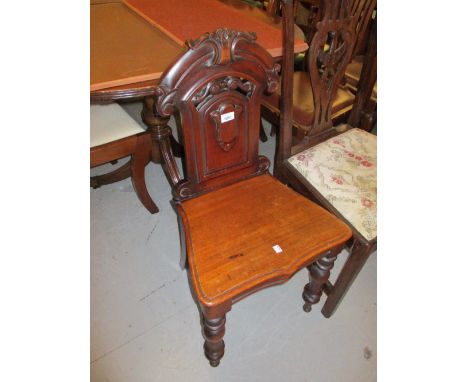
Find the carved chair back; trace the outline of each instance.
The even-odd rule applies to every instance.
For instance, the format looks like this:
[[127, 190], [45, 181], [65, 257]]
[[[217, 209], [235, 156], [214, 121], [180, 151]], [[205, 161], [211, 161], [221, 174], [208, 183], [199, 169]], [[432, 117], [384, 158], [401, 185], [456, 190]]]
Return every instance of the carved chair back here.
[[346, 68], [353, 56], [357, 45], [358, 39], [366, 28], [377, 0], [329, 0], [324, 3], [323, 18], [316, 26], [317, 30], [312, 39], [308, 53], [307, 62], [314, 100], [314, 118], [312, 127], [307, 134], [315, 134], [332, 127], [332, 106], [339, 86], [343, 79]]
[[208, 33], [197, 40], [187, 42], [189, 48], [163, 76], [157, 89], [154, 103], [155, 113], [163, 117], [168, 117], [178, 111], [181, 119], [182, 137], [185, 150], [185, 179], [176, 184], [173, 190], [174, 200], [183, 200], [267, 171], [269, 166], [268, 158], [258, 155], [258, 141], [260, 122], [260, 103], [262, 92], [271, 93], [279, 86], [279, 66], [265, 49], [256, 43], [254, 34], [240, 32], [228, 29], [219, 29], [212, 33]]

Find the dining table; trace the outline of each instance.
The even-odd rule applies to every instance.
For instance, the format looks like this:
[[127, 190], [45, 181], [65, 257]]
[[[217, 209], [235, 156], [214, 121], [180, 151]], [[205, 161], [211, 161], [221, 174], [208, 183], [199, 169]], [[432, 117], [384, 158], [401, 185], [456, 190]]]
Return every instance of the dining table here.
[[[157, 0], [124, 0], [120, 2], [98, 2], [90, 6], [90, 103], [104, 103], [133, 100], [143, 100], [142, 120], [150, 131], [153, 140], [152, 161], [161, 164], [172, 186], [181, 180], [178, 170], [168, 167], [167, 163], [176, 163], [169, 158], [181, 154], [182, 148], [173, 138], [171, 128], [167, 125], [168, 119], [157, 116], [153, 111], [153, 96], [160, 78], [176, 59], [186, 51], [185, 41], [198, 38], [206, 32], [212, 32], [221, 27], [256, 33], [258, 43], [263, 46], [277, 61], [281, 60], [282, 52], [282, 27], [280, 18], [269, 14], [240, 0], [179, 0], [175, 1]], [[297, 53], [305, 51], [308, 47], [298, 27], [293, 49]]]

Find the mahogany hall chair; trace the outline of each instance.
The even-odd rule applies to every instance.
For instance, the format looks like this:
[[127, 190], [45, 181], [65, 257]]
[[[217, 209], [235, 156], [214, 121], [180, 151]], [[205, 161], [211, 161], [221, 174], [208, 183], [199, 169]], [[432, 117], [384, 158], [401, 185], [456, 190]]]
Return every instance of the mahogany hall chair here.
[[[293, 112], [291, 83], [293, 54], [290, 23], [286, 22], [286, 38], [282, 79], [282, 88], [283, 100], [281, 117], [287, 122], [281, 124], [278, 144], [275, 159], [275, 176], [305, 196], [317, 202], [349, 225], [353, 232], [353, 239], [350, 243], [350, 255], [333, 286], [328, 281], [324, 290], [328, 297], [322, 309], [323, 316], [330, 317], [371, 253], [375, 251], [377, 246], [377, 228], [376, 219], [377, 197], [376, 171], [377, 165], [376, 136], [355, 127], [316, 145], [314, 141], [305, 139], [299, 146], [292, 146], [292, 129], [290, 118]], [[317, 24], [318, 30], [311, 44], [311, 49], [322, 47], [333, 35], [333, 42], [327, 52], [308, 63], [321, 67], [322, 71], [316, 71], [316, 80], [322, 87], [332, 90], [318, 98], [316, 102], [317, 110], [321, 110], [319, 122], [326, 128], [332, 127], [332, 111], [330, 105], [333, 100], [336, 76], [343, 74], [349, 55], [348, 50], [353, 50], [355, 35], [354, 16], [347, 11], [346, 0], [330, 0], [323, 20]]]
[[[278, 66], [266, 50], [255, 42], [255, 35], [227, 29], [219, 29], [188, 43], [188, 49], [162, 77], [154, 99], [154, 113], [164, 119], [179, 112], [185, 151], [185, 179], [178, 175], [178, 180], [173, 188], [173, 202], [178, 213], [183, 256], [186, 256], [191, 289], [201, 312], [205, 354], [212, 366], [217, 366], [224, 353], [224, 340], [226, 316], [234, 303], [261, 289], [285, 282], [301, 269], [307, 267], [310, 278], [303, 291], [304, 310], [309, 311], [312, 304], [317, 303], [337, 255], [351, 236], [348, 226], [324, 209], [282, 184], [268, 173], [269, 162], [267, 158], [258, 155], [261, 94], [275, 90], [279, 83]], [[161, 145], [162, 155], [173, 162], [170, 145]], [[172, 163], [173, 174], [177, 164]], [[186, 264], [184, 257], [180, 264]]]
[[130, 176], [136, 193], [139, 199], [149, 212], [153, 214], [158, 212], [158, 208], [151, 198], [146, 187], [144, 171], [150, 159], [152, 143], [150, 135], [117, 103], [102, 105], [91, 105], [90, 119], [91, 135], [91, 145], [90, 156], [91, 168], [129, 156], [132, 158], [121, 167], [109, 173], [91, 178], [91, 186], [95, 188], [124, 179]]
[[[345, 22], [351, 24], [349, 30], [348, 44], [352, 45], [351, 49], [337, 49], [336, 45], [337, 41], [335, 36], [331, 34], [323, 35], [323, 25], [331, 22], [326, 10], [330, 8], [330, 1], [323, 1], [320, 11], [322, 29], [318, 27], [318, 21], [314, 26], [315, 31], [309, 45], [309, 49], [306, 55], [306, 71], [295, 71], [290, 79], [293, 90], [292, 96], [293, 104], [292, 116], [294, 132], [293, 142], [297, 144], [307, 138], [307, 142], [313, 141], [318, 144], [336, 133], [335, 129], [323, 118], [323, 114], [331, 113], [331, 119], [336, 123], [345, 122], [353, 107], [355, 96], [352, 91], [342, 84], [346, 67], [351, 60], [355, 51], [355, 46], [364, 35], [361, 30], [366, 29], [373, 9], [375, 8], [376, 0], [349, 0], [344, 6], [353, 17]], [[278, 90], [268, 97], [264, 97], [262, 104], [262, 116], [272, 124], [272, 132], [277, 129], [280, 115], [280, 107], [281, 91]], [[326, 76], [331, 76], [333, 80], [326, 83], [321, 80], [324, 70]], [[329, 109], [320, 109], [325, 103]], [[333, 65], [334, 61], [340, 65]], [[313, 37], [318, 33], [317, 39]], [[335, 72], [330, 71], [331, 66]]]

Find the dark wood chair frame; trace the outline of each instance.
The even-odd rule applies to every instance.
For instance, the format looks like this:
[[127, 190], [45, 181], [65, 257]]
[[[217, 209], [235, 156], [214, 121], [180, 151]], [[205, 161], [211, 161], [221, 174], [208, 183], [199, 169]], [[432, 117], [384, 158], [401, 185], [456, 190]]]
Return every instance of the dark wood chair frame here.
[[[225, 29], [220, 29], [215, 32], [207, 34], [195, 41], [188, 41], [189, 48], [162, 77], [152, 104], [146, 104], [146, 113], [153, 111], [154, 124], [162, 123], [176, 113], [180, 113], [182, 124], [182, 138], [185, 151], [184, 179], [179, 173], [170, 144], [159, 137], [161, 156], [164, 160], [165, 170], [173, 187], [173, 203], [178, 213], [182, 247], [181, 267], [185, 267], [185, 236], [187, 228], [182, 202], [250, 178], [268, 173], [269, 159], [258, 155], [258, 138], [260, 123], [260, 107], [261, 95], [265, 92], [273, 92], [279, 83], [278, 71], [280, 67], [264, 49], [254, 42], [256, 35]], [[205, 354], [212, 366], [217, 366], [224, 353], [225, 317], [233, 303], [261, 289], [287, 281], [300, 268], [284, 270], [272, 275], [253, 288], [244, 289], [222, 305], [205, 305], [200, 300], [196, 302], [201, 311]], [[318, 303], [336, 257], [345, 243], [318, 255], [308, 266], [310, 280], [303, 291], [304, 311], [310, 311], [311, 304]], [[245, 116], [229, 127], [223, 128], [219, 118], [226, 113], [241, 113]], [[228, 153], [237, 139], [245, 151], [242, 159], [230, 157]], [[205, 138], [205, 126], [214, 126], [215, 137]], [[285, 0], [287, 12], [292, 12], [292, 0]], [[194, 285], [193, 279], [190, 284], [195, 298]], [[206, 165], [209, 158], [213, 165]]]
[[[328, 318], [332, 315], [371, 253], [377, 249], [377, 237], [369, 241], [358, 232], [303, 176], [291, 166], [287, 160], [290, 156], [314, 146], [316, 142], [306, 140], [296, 147], [292, 146], [292, 82], [294, 54], [292, 47], [292, 14], [285, 14], [291, 18], [284, 23], [286, 40], [284, 48], [281, 84], [282, 88], [280, 133], [277, 139], [277, 147], [275, 159], [274, 175], [284, 183], [289, 185], [298, 192], [321, 205], [347, 223], [353, 231], [353, 238], [348, 244], [350, 255], [343, 267], [335, 283], [327, 282], [324, 291], [328, 296], [321, 313]], [[309, 65], [319, 61], [319, 65], [326, 63], [333, 66], [328, 69], [313, 71], [315, 78], [314, 82], [322, 85], [313, 93], [321, 96], [316, 97], [316, 110], [323, 110], [316, 117], [316, 122], [320, 129], [329, 129], [332, 125], [330, 114], [330, 105], [337, 87], [343, 76], [346, 65], [349, 61], [356, 42], [356, 14], [346, 13], [346, 0], [331, 0], [326, 4], [330, 7], [325, 9], [323, 20], [317, 24], [318, 30], [311, 45], [312, 53], [309, 58]], [[320, 49], [329, 34], [344, 37], [339, 43], [332, 44], [329, 52], [330, 58], [325, 57]], [[359, 103], [355, 113], [357, 120], [361, 119], [363, 112], [363, 103]], [[377, 25], [373, 25], [371, 36], [375, 36]], [[368, 48], [371, 55], [375, 52], [376, 46]], [[340, 51], [341, 61], [337, 59]]]

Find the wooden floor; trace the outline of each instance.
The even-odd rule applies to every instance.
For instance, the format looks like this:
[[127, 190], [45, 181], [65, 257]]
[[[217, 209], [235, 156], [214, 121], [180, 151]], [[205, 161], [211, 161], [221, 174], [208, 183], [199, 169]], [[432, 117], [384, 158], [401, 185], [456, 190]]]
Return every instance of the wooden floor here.
[[[370, 382], [376, 380], [376, 271], [377, 255], [372, 255], [335, 315], [330, 319], [325, 319], [320, 312], [323, 301], [313, 307], [310, 314], [302, 312], [302, 289], [307, 280], [307, 271], [301, 271], [285, 284], [268, 288], [237, 303], [227, 315], [226, 336], [226, 353], [219, 368], [211, 368], [205, 359], [198, 312], [189, 290], [187, 273], [179, 268], [179, 239], [176, 215], [169, 203], [171, 197], [169, 187], [160, 167], [151, 164], [146, 171], [149, 192], [160, 208], [159, 214], [152, 215], [139, 203], [129, 180], [90, 190], [91, 208], [91, 378], [92, 382], [203, 381], [259, 381]], [[261, 153], [272, 159], [275, 138], [269, 138], [268, 142], [260, 146]], [[333, 281], [344, 262], [346, 253], [342, 253], [335, 264], [331, 277]], [[127, 105], [126, 110], [138, 117], [139, 106]], [[95, 168], [96, 173], [107, 169]]]

